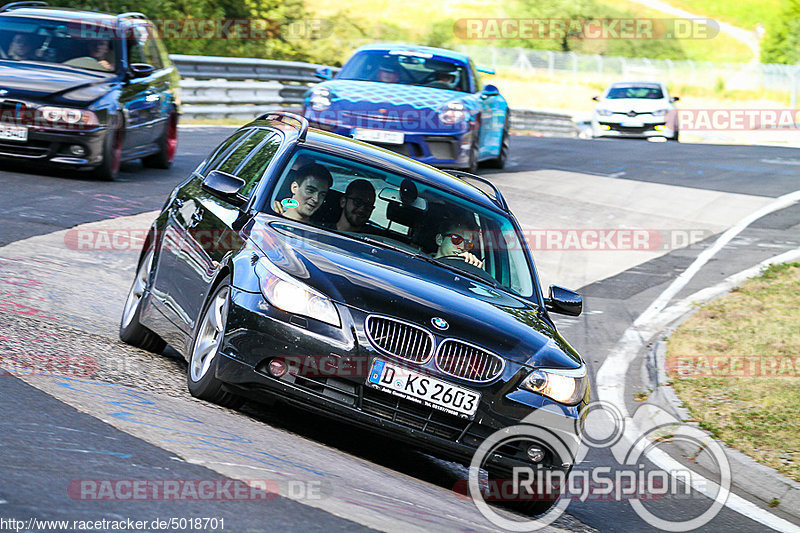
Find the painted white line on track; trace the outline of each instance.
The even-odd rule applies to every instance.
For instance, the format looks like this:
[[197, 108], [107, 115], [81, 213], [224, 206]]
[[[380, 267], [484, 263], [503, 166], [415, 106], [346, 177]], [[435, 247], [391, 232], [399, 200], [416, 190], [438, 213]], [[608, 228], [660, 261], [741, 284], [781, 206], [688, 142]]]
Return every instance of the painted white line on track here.
[[[718, 285], [698, 292], [665, 310], [670, 300], [687, 285], [698, 271], [729, 242], [751, 224], [762, 217], [800, 201], [800, 190], [779, 197], [779, 198], [742, 219], [721, 235], [713, 245], [698, 256], [688, 269], [672, 282], [634, 322], [624, 333], [621, 339], [611, 351], [597, 373], [596, 382], [599, 399], [609, 402], [619, 408], [626, 422], [624, 436], [631, 444], [646, 445], [641, 438], [641, 433], [628, 412], [625, 401], [625, 381], [628, 368], [646, 343], [674, 320], [690, 309], [693, 302], [702, 301], [698, 297], [709, 299], [728, 290], [748, 277], [758, 274], [763, 267], [773, 263], [791, 261], [800, 257], [800, 249], [792, 250], [769, 259], [753, 267], [729, 277]], [[725, 506], [749, 518], [775, 530], [800, 532], [800, 527], [765, 510], [731, 492], [725, 502]], [[686, 468], [660, 449], [651, 448], [644, 453], [654, 464], [665, 471]], [[692, 488], [712, 498], [720, 486], [692, 471]]]

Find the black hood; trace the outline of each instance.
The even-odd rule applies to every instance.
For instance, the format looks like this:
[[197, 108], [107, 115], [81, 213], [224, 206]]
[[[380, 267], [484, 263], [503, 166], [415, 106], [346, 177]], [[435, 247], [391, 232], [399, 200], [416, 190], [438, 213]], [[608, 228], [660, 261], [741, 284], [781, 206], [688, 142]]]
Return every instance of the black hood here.
[[113, 73], [95, 72], [49, 64], [0, 60], [0, 89], [8, 92], [1, 97], [11, 99], [16, 98], [30, 100], [43, 101], [60, 96], [69, 91], [99, 83], [108, 82], [114, 75]]
[[539, 314], [539, 309], [533, 303], [486, 284], [409, 254], [366, 243], [328, 232], [281, 222], [269, 224], [269, 219], [265, 217], [256, 222], [250, 238], [275, 265], [341, 304], [364, 312], [395, 317], [422, 326], [437, 335], [430, 322], [433, 317], [444, 318], [450, 326], [445, 335], [477, 344], [506, 358], [522, 364], [530, 360], [538, 367], [577, 368], [581, 363], [580, 357]]

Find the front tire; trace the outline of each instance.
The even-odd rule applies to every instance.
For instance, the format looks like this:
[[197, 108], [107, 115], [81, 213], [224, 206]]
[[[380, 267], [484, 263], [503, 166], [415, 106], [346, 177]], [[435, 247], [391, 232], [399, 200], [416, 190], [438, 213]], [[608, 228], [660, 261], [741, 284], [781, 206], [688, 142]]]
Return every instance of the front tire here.
[[230, 281], [227, 277], [215, 288], [211, 296], [206, 302], [195, 332], [191, 348], [187, 373], [187, 383], [189, 391], [194, 397], [226, 407], [237, 409], [244, 403], [244, 399], [223, 389], [223, 384], [215, 375], [219, 352], [223, 339], [229, 306]]
[[122, 156], [122, 148], [124, 136], [123, 120], [120, 115], [114, 115], [103, 142], [102, 153], [102, 159], [99, 165], [93, 169], [93, 174], [96, 179], [107, 181], [115, 181], [118, 176], [121, 164]]
[[120, 325], [119, 336], [122, 341], [151, 352], [160, 353], [166, 346], [166, 342], [153, 332], [140, 323], [140, 319], [145, 293], [148, 287], [154, 256], [154, 248], [152, 244], [140, 263], [134, 280], [125, 303]]
[[509, 117], [508, 114], [504, 124], [500, 152], [497, 157], [486, 162], [486, 166], [490, 168], [501, 169], [505, 167], [510, 149]]
[[[499, 502], [501, 506], [517, 511], [532, 517], [543, 515], [555, 506], [558, 502], [559, 498], [559, 494], [550, 495], [542, 494], [538, 492], [520, 491], [519, 499], [509, 501]], [[498, 475], [488, 471], [488, 478], [490, 486], [501, 487], [505, 483], [511, 482], [508, 475]]]
[[175, 156], [177, 145], [177, 129], [178, 117], [177, 112], [173, 111], [169, 116], [164, 134], [158, 139], [159, 151], [142, 159], [143, 165], [150, 168], [169, 169], [172, 165]]

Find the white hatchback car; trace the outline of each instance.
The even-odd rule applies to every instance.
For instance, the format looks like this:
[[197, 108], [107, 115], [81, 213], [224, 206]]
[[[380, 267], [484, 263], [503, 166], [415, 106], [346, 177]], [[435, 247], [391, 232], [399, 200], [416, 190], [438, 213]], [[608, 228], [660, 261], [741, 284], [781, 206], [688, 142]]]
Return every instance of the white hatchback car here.
[[678, 140], [679, 130], [677, 113], [673, 103], [680, 99], [676, 97], [670, 97], [665, 84], [658, 82], [618, 82], [610, 85], [601, 97], [592, 98], [598, 102], [592, 117], [592, 137], [664, 137], [671, 140]]

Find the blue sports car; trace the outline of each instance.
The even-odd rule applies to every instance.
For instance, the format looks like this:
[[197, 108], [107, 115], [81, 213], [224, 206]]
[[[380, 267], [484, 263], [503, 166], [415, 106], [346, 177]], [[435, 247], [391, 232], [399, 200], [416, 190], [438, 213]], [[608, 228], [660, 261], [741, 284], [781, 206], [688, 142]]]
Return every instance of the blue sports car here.
[[509, 146], [509, 112], [507, 103], [494, 85], [482, 86], [477, 72], [494, 73], [489, 70], [476, 68], [468, 56], [445, 49], [403, 45], [372, 44], [359, 48], [334, 77], [327, 67], [318, 68], [317, 76], [325, 80], [308, 91], [304, 99], [304, 115], [314, 127], [374, 144], [437, 167], [466, 169], [474, 173], [479, 163], [502, 169], [507, 158]]

